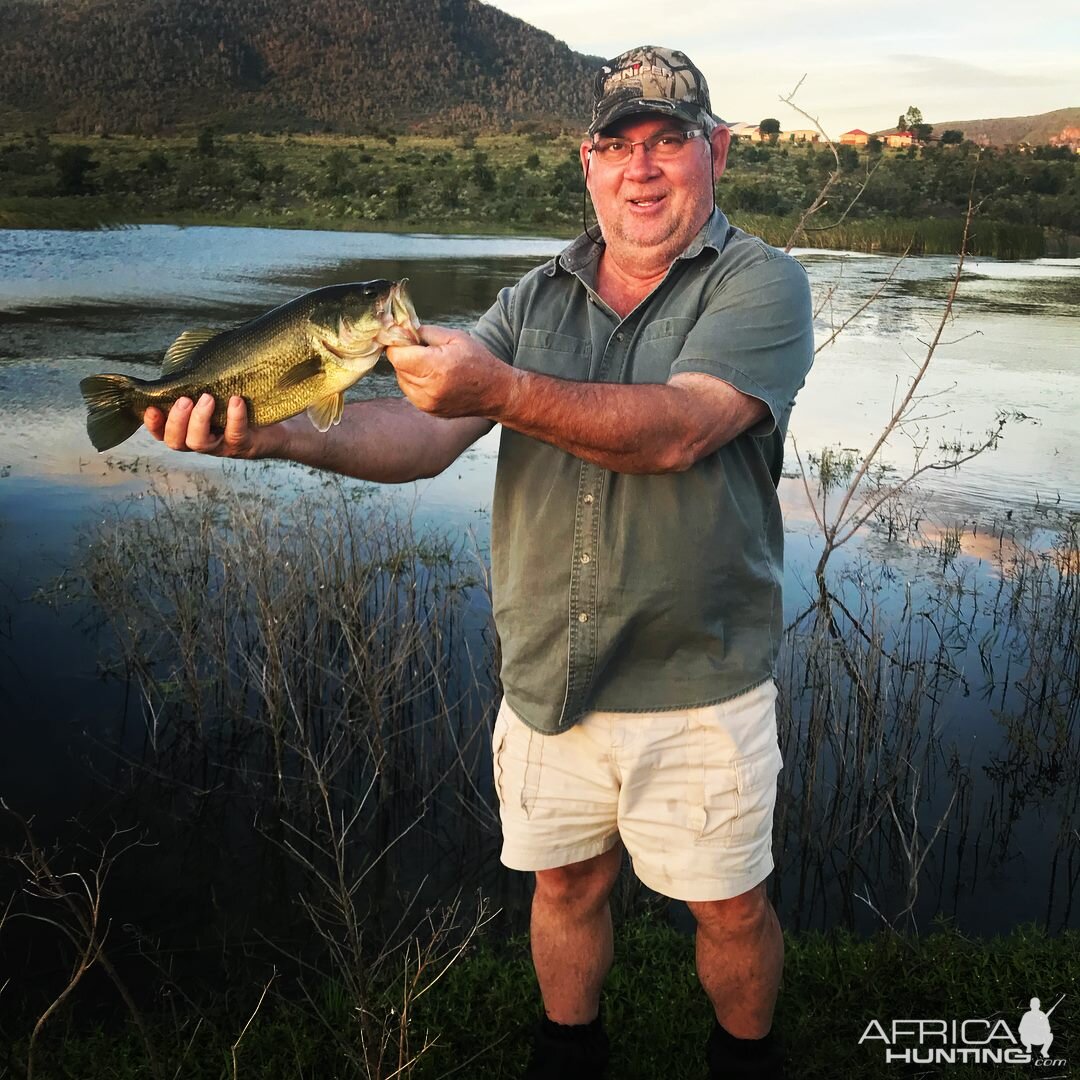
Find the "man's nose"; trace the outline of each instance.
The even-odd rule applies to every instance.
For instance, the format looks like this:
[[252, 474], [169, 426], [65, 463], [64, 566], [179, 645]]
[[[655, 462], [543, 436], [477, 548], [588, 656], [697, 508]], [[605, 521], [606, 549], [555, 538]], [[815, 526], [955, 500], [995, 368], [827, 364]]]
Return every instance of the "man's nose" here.
[[624, 167], [624, 175], [636, 179], [655, 175], [659, 170], [654, 157], [643, 143], [634, 143], [632, 147], [631, 157]]

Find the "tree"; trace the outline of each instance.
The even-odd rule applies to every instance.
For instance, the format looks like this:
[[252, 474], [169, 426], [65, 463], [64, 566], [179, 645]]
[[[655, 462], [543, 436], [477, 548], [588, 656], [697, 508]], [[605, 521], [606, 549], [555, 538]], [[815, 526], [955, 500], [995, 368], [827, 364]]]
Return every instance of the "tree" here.
[[57, 194], [62, 195], [81, 195], [91, 192], [94, 186], [89, 174], [98, 169], [99, 163], [93, 158], [89, 147], [77, 144], [66, 146], [57, 151], [53, 161], [57, 172]]
[[940, 141], [942, 145], [959, 145], [963, 140], [963, 132], [955, 129], [948, 129], [943, 131], [940, 137]]
[[859, 158], [858, 153], [853, 146], [846, 145], [842, 145], [837, 148], [837, 157], [842, 171], [847, 172], [851, 172], [855, 170], [859, 167]]
[[875, 135], [870, 135], [867, 141], [867, 150], [869, 154], [881, 154], [883, 147], [883, 142]]
[[897, 130], [901, 132], [909, 131], [915, 134], [917, 128], [924, 124], [924, 120], [921, 111], [918, 107], [912, 105], [908, 107], [907, 111], [898, 118]]
[[932, 135], [933, 129], [932, 125], [924, 123], [919, 123], [911, 126], [909, 129], [913, 135], [915, 140], [920, 143], [925, 143], [929, 141]]
[[759, 130], [762, 137], [768, 136], [771, 142], [775, 143], [779, 136], [781, 130], [779, 120], [775, 118], [764, 118], [759, 125]]

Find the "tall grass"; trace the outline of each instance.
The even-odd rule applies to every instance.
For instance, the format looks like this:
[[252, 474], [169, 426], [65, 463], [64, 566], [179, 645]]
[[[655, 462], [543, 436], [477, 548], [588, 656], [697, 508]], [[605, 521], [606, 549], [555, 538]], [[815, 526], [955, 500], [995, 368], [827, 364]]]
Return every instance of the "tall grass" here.
[[[491, 649], [484, 639], [489, 606], [473, 564], [442, 535], [414, 529], [406, 517], [357, 488], [330, 484], [319, 493], [283, 499], [201, 485], [188, 497], [153, 496], [147, 513], [127, 515], [101, 528], [89, 543], [84, 582], [117, 637], [118, 660], [142, 700], [143, 747], [128, 749], [140, 811], [151, 804], [174, 820], [173, 843], [219, 843], [237, 866], [255, 867], [264, 895], [262, 926], [243, 920], [218, 943], [229, 963], [265, 973], [268, 965], [289, 973], [289, 997], [304, 1002], [351, 1077], [409, 1076], [427, 1043], [410, 1025], [410, 1008], [457, 958], [486, 917], [486, 904], [453, 899], [453, 865], [480, 855], [460, 848], [462, 822], [481, 836], [495, 833], [489, 786], [482, 767], [495, 692]], [[442, 864], [440, 903], [431, 909], [422, 883], [428, 868]], [[176, 982], [162, 961], [154, 961], [166, 982]], [[141, 949], [156, 957], [152, 938], [142, 937]], [[324, 988], [332, 983], [340, 1000], [327, 1002]]]
[[[171, 1022], [156, 998], [137, 998], [158, 1061], [176, 1064], [200, 1023], [211, 1024], [241, 1064], [264, 1045], [257, 1030], [285, 1016], [302, 1041], [297, 1060], [332, 1060], [339, 1075], [366, 1079], [438, 1074], [426, 1061], [456, 992], [484, 1001], [485, 983], [449, 977], [489, 915], [486, 902], [467, 903], [458, 892], [467, 883], [492, 882], [497, 827], [491, 792], [488, 735], [498, 692], [483, 566], [441, 534], [423, 530], [361, 487], [330, 482], [319, 492], [295, 496], [201, 485], [190, 495], [158, 493], [102, 523], [89, 538], [82, 574], [89, 595], [116, 637], [112, 671], [130, 680], [141, 725], [116, 748], [126, 767], [113, 778], [125, 797], [108, 815], [123, 829], [125, 811], [160, 847], [137, 846], [124, 854], [134, 878], [152, 881], [183, 845], [234, 868], [214, 888], [240, 890], [253, 875], [260, 899], [234, 917], [226, 891], [216, 895], [217, 920], [195, 942], [163, 940], [164, 927], [117, 928], [79, 955], [111, 961], [127, 983], [163, 986], [182, 1007]], [[823, 924], [912, 930], [1015, 855], [1017, 815], [1033, 801], [1055, 830], [1044, 924], [1051, 931], [1068, 924], [1080, 869], [1080, 602], [1076, 522], [1065, 521], [1055, 547], [1037, 551], [1001, 542], [997, 573], [975, 577], [946, 542], [924, 545], [925, 573], [898, 589], [889, 567], [856, 559], [832, 578], [834, 619], [799, 619], [787, 634], [782, 651], [780, 732], [785, 758], [776, 814], [774, 895], [792, 932]], [[986, 697], [986, 722], [1001, 730], [993, 750], [974, 760], [953, 749], [952, 708], [976, 694]], [[33, 1021], [64, 986], [64, 973], [31, 968], [13, 977], [24, 1023]], [[39, 1037], [43, 1061], [54, 1054], [68, 1018], [89, 1007], [85, 980], [64, 998]], [[0, 942], [19, 918], [51, 918], [59, 897], [15, 889]], [[92, 879], [84, 846], [51, 855], [45, 883]], [[194, 947], [203, 978], [177, 960]], [[976, 790], [980, 771], [993, 781], [986, 793]], [[111, 908], [106, 892], [99, 905], [104, 926]], [[26, 1028], [5, 1033], [24, 1047]]]
[[[962, 246], [964, 220], [931, 218], [911, 220], [877, 217], [860, 219], [847, 219], [834, 227], [808, 230], [797, 241], [801, 247], [846, 250], [869, 253], [901, 253], [908, 251], [915, 255], [954, 255]], [[1008, 260], [1041, 258], [1046, 254], [1045, 234], [1041, 227], [978, 219], [968, 242], [968, 254], [976, 256], [990, 256]], [[776, 246], [785, 246], [798, 220], [794, 217], [780, 217], [734, 211], [729, 216], [734, 224]]]

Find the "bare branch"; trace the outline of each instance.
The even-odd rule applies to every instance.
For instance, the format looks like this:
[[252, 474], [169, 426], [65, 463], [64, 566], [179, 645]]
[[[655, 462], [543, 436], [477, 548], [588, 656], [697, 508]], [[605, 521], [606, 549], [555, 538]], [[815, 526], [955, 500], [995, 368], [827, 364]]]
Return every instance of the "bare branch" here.
[[254, 1010], [230, 1048], [232, 1063], [232, 1074], [233, 1080], [238, 1080], [238, 1048], [260, 1009], [270, 988], [277, 976], [276, 967], [263, 989]]

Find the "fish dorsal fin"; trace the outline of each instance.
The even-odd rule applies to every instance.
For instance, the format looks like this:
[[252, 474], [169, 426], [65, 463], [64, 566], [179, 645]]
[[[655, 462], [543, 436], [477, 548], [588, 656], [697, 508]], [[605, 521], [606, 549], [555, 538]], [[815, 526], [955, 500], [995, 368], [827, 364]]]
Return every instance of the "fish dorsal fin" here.
[[284, 373], [278, 382], [277, 386], [279, 390], [285, 390], [298, 385], [308, 379], [322, 374], [325, 369], [324, 361], [320, 356], [314, 355], [294, 366]]
[[331, 426], [339, 423], [343, 414], [344, 400], [344, 393], [341, 392], [322, 399], [313, 403], [307, 410], [307, 414], [313, 425], [321, 432], [327, 431]]
[[220, 328], [201, 327], [184, 331], [169, 348], [165, 354], [162, 366], [162, 376], [174, 373], [180, 368], [184, 366], [194, 351], [223, 332]]

